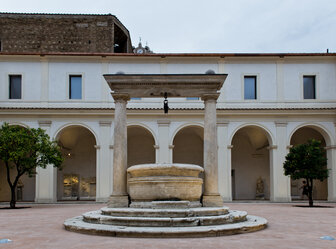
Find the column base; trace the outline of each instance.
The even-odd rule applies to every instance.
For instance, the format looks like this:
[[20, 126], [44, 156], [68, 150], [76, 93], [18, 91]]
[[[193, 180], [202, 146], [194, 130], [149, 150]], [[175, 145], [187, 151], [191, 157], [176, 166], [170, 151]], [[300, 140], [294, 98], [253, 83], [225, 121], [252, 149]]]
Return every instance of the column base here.
[[129, 205], [129, 197], [126, 195], [111, 195], [108, 202], [107, 206], [110, 208], [115, 208], [128, 207]]
[[222, 207], [223, 205], [223, 201], [222, 197], [218, 194], [219, 195], [203, 195], [203, 203], [202, 201], [203, 207]]

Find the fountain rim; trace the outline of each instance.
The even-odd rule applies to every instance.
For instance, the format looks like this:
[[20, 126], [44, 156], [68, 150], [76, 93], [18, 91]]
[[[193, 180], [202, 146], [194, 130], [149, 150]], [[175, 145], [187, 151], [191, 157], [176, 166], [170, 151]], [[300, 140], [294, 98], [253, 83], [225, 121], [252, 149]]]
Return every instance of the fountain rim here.
[[204, 171], [203, 167], [200, 166], [195, 164], [173, 163], [152, 163], [148, 164], [139, 164], [130, 166], [127, 170], [128, 173], [142, 169], [145, 170], [156, 170], [169, 169], [176, 168], [174, 169], [189, 170], [193, 170], [201, 172], [205, 172]]

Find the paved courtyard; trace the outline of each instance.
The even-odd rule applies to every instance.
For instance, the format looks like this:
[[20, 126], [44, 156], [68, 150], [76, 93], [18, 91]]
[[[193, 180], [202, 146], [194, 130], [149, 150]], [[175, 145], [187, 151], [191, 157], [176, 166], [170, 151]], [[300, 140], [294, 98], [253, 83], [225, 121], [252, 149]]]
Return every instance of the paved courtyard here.
[[[12, 243], [0, 244], [0, 249], [5, 248], [75, 248], [130, 248], [135, 249], [148, 248], [189, 248], [280, 248], [336, 248], [336, 240], [323, 240], [319, 237], [328, 235], [336, 238], [336, 203], [316, 203], [323, 206], [330, 206], [334, 208], [305, 208], [293, 206], [304, 204], [302, 203], [226, 203], [231, 210], [245, 210], [250, 214], [265, 217], [269, 223], [266, 229], [258, 232], [231, 236], [183, 239], [153, 239], [131, 238], [121, 238], [86, 235], [65, 231], [63, 227], [63, 221], [68, 218], [79, 215], [87, 211], [96, 210], [106, 205], [98, 204], [77, 203], [79, 204], [55, 204], [51, 205], [35, 204], [29, 204], [30, 208], [19, 209], [15, 210], [3, 209], [4, 205], [0, 203], [0, 239], [11, 239]], [[18, 206], [26, 206], [26, 204], [18, 204]]]

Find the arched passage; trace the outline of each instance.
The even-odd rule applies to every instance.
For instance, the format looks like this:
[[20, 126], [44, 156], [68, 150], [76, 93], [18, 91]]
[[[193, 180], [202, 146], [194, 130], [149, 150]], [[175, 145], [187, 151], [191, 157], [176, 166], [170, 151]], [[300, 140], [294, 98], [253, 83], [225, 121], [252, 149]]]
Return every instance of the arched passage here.
[[238, 200], [270, 199], [270, 153], [267, 147], [271, 144], [271, 142], [267, 132], [261, 127], [250, 125], [239, 129], [234, 135], [232, 139], [232, 145], [233, 145], [231, 158], [232, 162], [231, 176], [232, 184], [232, 198]]
[[[31, 177], [29, 177], [29, 176], [25, 174], [21, 176], [17, 185], [16, 192], [16, 197], [17, 201], [29, 201], [31, 202], [35, 200], [35, 191], [36, 179], [35, 175]], [[7, 173], [6, 168], [2, 161], [0, 163], [0, 201], [10, 201], [11, 197], [11, 192], [6, 176]], [[11, 168], [10, 172], [12, 183], [17, 173], [15, 168]], [[11, 123], [10, 125], [22, 127], [22, 129], [29, 128], [26, 126], [21, 124], [15, 123]]]
[[203, 149], [204, 145], [203, 137], [204, 135], [204, 131], [202, 127], [198, 126], [187, 126], [178, 131], [175, 136], [173, 142], [174, 147], [173, 152], [173, 163], [182, 163], [195, 164], [203, 167], [204, 162], [203, 161], [203, 157], [204, 153]]
[[151, 163], [155, 163], [155, 149], [154, 147], [155, 143], [152, 133], [142, 126], [132, 125], [127, 128], [127, 161], [128, 167], [139, 164]]
[[[313, 127], [306, 126], [298, 129], [293, 133], [290, 140], [290, 144], [294, 146], [300, 144], [306, 143], [309, 139], [315, 139], [321, 141], [321, 146], [324, 147], [326, 146], [326, 142], [323, 136], [317, 129]], [[317, 180], [314, 181], [313, 192], [313, 199], [318, 200], [327, 200], [328, 196], [328, 188], [327, 179], [323, 181], [322, 182]], [[301, 179], [293, 180], [291, 178], [291, 196], [292, 200], [299, 199], [301, 199], [301, 195], [302, 191], [300, 188], [303, 184], [302, 181], [305, 179]]]
[[96, 144], [96, 139], [92, 132], [83, 126], [75, 125], [64, 127], [59, 133], [56, 138], [62, 150], [65, 160], [62, 167], [62, 170], [58, 170], [57, 179], [57, 200], [95, 200], [96, 194], [96, 148], [94, 147]]

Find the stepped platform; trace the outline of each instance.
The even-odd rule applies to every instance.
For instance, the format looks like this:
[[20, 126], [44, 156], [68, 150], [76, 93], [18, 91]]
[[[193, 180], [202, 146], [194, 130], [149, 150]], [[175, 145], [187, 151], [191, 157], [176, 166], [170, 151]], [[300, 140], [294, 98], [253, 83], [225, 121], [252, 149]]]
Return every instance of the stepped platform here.
[[[158, 209], [152, 208], [103, 208], [99, 210], [85, 213], [83, 215], [69, 219], [64, 222], [65, 229], [71, 231], [88, 234], [122, 237], [158, 237], [162, 238], [167, 237], [203, 237], [229, 235], [257, 231], [263, 229], [267, 226], [267, 220], [261, 217], [249, 215], [244, 211], [232, 211], [225, 207], [199, 207], [195, 208], [162, 208]], [[169, 203], [175, 207], [180, 205]]]

